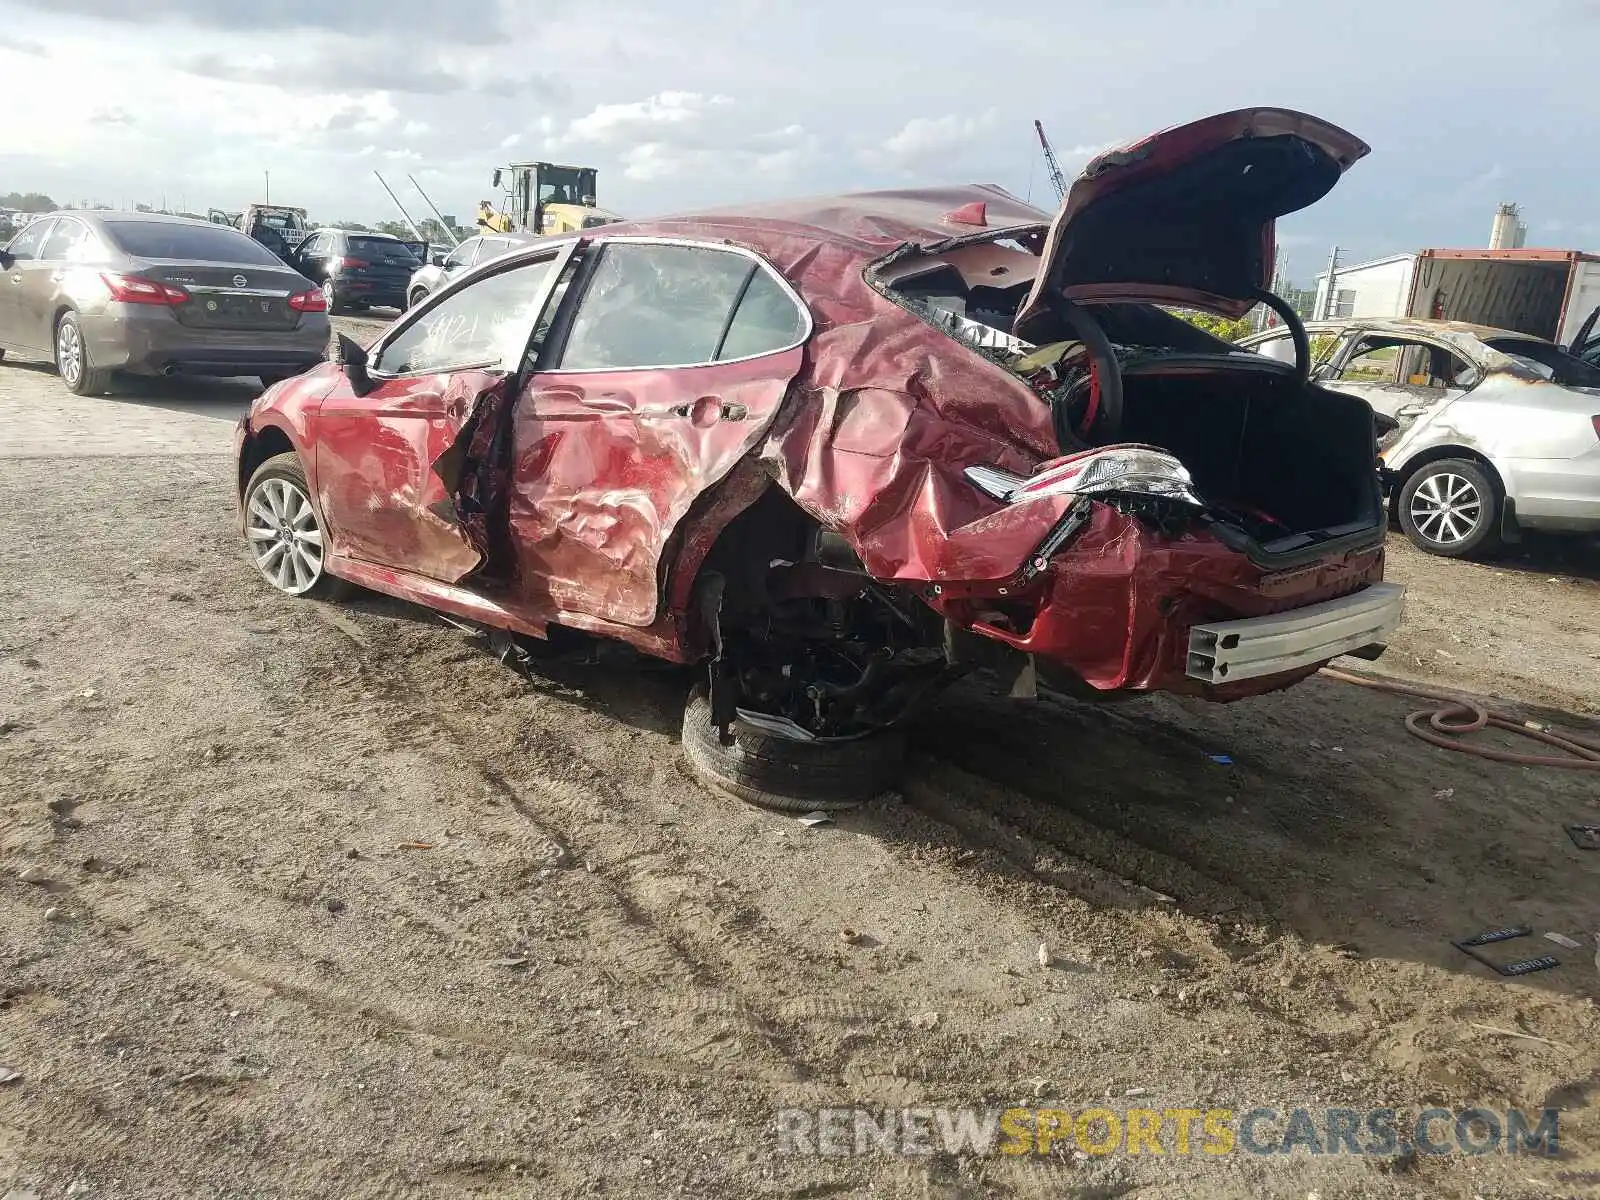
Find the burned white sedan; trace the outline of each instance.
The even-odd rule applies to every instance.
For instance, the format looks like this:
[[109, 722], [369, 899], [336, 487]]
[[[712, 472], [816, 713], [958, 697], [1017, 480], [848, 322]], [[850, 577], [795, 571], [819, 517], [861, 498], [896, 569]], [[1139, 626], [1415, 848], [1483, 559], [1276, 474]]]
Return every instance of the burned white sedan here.
[[[1323, 387], [1365, 398], [1378, 415], [1398, 422], [1381, 442], [1384, 477], [1394, 515], [1413, 544], [1430, 553], [1452, 558], [1492, 552], [1502, 541], [1517, 541], [1522, 528], [1575, 533], [1600, 533], [1600, 369], [1550, 342], [1519, 332], [1451, 321], [1356, 319], [1306, 324], [1307, 334], [1323, 351], [1312, 377]], [[1294, 353], [1287, 330], [1276, 329], [1244, 339], [1240, 345], [1274, 358]]]

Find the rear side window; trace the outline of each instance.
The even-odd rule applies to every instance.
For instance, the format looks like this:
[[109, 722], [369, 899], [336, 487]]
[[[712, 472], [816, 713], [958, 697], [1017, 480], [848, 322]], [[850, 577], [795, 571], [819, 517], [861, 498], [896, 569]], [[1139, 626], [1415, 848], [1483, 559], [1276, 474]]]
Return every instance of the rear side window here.
[[766, 270], [759, 269], [752, 277], [729, 326], [717, 356], [717, 362], [756, 356], [792, 346], [802, 338], [805, 327], [802, 315], [789, 295]]
[[86, 240], [88, 232], [85, 226], [79, 221], [68, 219], [62, 219], [57, 221], [41, 252], [40, 258], [49, 261], [64, 261], [75, 257], [75, 251]]
[[105, 227], [110, 237], [121, 250], [134, 257], [220, 262], [251, 265], [281, 265], [280, 260], [257, 242], [241, 233], [219, 226], [172, 223], [157, 221], [113, 221], [105, 221]]
[[759, 263], [743, 254], [703, 247], [651, 244], [613, 243], [606, 245], [574, 317], [557, 370], [604, 370], [696, 365], [774, 351], [796, 343], [804, 331], [803, 318], [792, 300]]

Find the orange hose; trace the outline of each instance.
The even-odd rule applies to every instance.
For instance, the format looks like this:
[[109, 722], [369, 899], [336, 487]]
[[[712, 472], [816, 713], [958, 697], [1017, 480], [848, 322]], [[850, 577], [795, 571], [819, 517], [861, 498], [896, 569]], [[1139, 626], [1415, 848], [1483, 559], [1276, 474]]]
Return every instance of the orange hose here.
[[[1383, 681], [1327, 667], [1320, 673], [1340, 681], [1390, 694], [1438, 702], [1436, 707], [1416, 710], [1405, 718], [1406, 728], [1415, 736], [1435, 746], [1499, 762], [1567, 769], [1600, 770], [1600, 745], [1553, 732], [1544, 727], [1517, 720], [1464, 697], [1434, 690]], [[1490, 726], [1532, 739], [1566, 752], [1563, 756], [1522, 754], [1469, 744], [1461, 737]]]

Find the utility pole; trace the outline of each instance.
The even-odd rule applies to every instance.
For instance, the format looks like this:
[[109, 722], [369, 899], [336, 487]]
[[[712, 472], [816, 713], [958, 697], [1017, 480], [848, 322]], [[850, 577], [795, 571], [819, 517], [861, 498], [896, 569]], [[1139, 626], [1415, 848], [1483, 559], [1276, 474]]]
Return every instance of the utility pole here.
[[264, 205], [270, 205], [270, 171], [265, 171], [264, 176], [265, 182]]
[[372, 173], [400, 211], [405, 221], [419, 241], [426, 242], [428, 240], [406, 210], [392, 190], [375, 169]]
[[1340, 248], [1336, 244], [1331, 250], [1327, 271], [1328, 282], [1326, 296], [1323, 303], [1321, 315], [1322, 319], [1332, 319], [1336, 314], [1336, 282]]
[[439, 224], [451, 241], [452, 246], [458, 246], [459, 242], [443, 215], [413, 176], [408, 174], [408, 179], [433, 213]]

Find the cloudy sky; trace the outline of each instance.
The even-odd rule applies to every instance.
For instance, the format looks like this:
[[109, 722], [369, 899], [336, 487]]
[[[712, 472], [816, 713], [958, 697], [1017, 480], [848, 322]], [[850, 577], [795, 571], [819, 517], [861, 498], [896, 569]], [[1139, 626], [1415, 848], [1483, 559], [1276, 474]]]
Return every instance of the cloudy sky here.
[[1014, 0], [1001, 6], [926, 0], [612, 0], [590, 4], [489, 0], [462, 7], [431, 0], [0, 0], [0, 192], [41, 190], [57, 198], [237, 208], [259, 196], [268, 170], [273, 198], [306, 206], [315, 218], [377, 220], [396, 215], [371, 173], [379, 169], [412, 208], [411, 173], [448, 213], [466, 215], [488, 193], [491, 168], [518, 158], [549, 158], [599, 167], [601, 204], [635, 216], [767, 196], [936, 182], [994, 181], [1038, 202], [1053, 202], [1030, 122], [1042, 118], [1069, 175], [1097, 148], [1219, 110], [1262, 104], [1305, 109], [1344, 125], [1375, 148], [1330, 198], [1281, 225], [1291, 277], [1309, 278], [1338, 241], [1349, 260], [1425, 245], [1484, 245], [1497, 200], [1521, 202], [1534, 244], [1600, 249], [1593, 48], [1600, 36], [1600, 0], [1393, 0], [1314, 7], [1299, 0], [1117, 0]]

